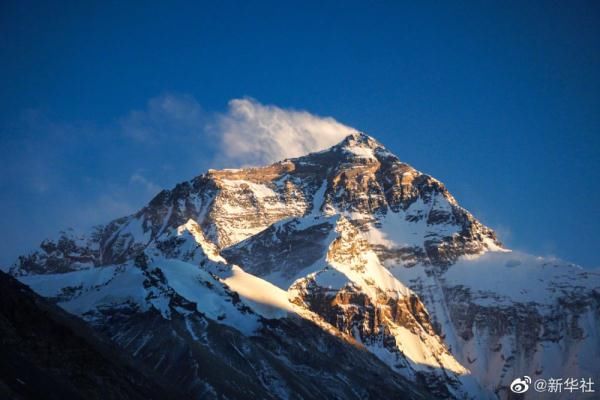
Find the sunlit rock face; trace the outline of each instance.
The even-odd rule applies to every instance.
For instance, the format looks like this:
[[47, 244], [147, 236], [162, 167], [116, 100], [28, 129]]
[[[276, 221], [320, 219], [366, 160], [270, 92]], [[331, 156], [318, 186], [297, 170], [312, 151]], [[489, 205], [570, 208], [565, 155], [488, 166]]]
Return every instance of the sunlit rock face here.
[[503, 247], [493, 232], [460, 206], [441, 182], [400, 161], [373, 138], [357, 132], [327, 150], [257, 168], [211, 171], [160, 193], [138, 212], [81, 235], [67, 232], [43, 243], [39, 250], [19, 258], [9, 271], [42, 295], [57, 300], [63, 308], [84, 318], [136, 357], [198, 395], [243, 398], [245, 392], [264, 398], [376, 398], [383, 393], [399, 393], [408, 398], [508, 398], [508, 384], [517, 377], [599, 376], [599, 275], [560, 261], [513, 253]]

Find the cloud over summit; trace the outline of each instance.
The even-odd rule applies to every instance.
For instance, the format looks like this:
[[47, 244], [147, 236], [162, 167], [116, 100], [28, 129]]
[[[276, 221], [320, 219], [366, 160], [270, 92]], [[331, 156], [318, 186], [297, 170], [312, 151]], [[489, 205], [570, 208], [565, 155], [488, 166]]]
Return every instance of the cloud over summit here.
[[231, 100], [222, 112], [207, 111], [192, 95], [166, 94], [148, 99], [144, 107], [133, 109], [104, 121], [64, 121], [48, 118], [44, 113], [35, 110], [26, 113], [11, 126], [0, 126], [0, 156], [4, 162], [0, 169], [0, 187], [5, 195], [0, 197], [1, 216], [6, 225], [12, 227], [12, 232], [0, 244], [0, 264], [12, 262], [16, 256], [58, 230], [69, 227], [83, 230], [90, 226], [129, 214], [142, 206], [162, 189], [170, 188], [177, 183], [201, 174], [209, 169], [261, 165], [323, 149], [340, 141], [354, 130], [328, 117], [320, 117], [305, 111], [288, 110], [247, 98]]
[[223, 112], [205, 112], [202, 107], [191, 95], [167, 94], [150, 99], [143, 110], [133, 110], [118, 120], [121, 131], [125, 137], [145, 145], [164, 148], [178, 143], [185, 146], [187, 152], [196, 146], [213, 150], [214, 156], [207, 166], [219, 168], [263, 165], [287, 158], [296, 157], [332, 146], [356, 130], [340, 123], [330, 117], [321, 117], [305, 111], [285, 109], [272, 105], [266, 105], [250, 98], [233, 99], [229, 101], [227, 110]]
[[340, 123], [330, 117], [320, 117], [305, 111], [288, 110], [271, 105], [264, 105], [252, 99], [231, 99], [227, 113], [217, 116], [214, 130], [220, 139], [218, 155], [222, 158], [224, 164], [251, 165], [261, 165], [277, 161], [286, 158], [297, 157], [310, 152], [321, 150], [334, 145], [356, 130]]

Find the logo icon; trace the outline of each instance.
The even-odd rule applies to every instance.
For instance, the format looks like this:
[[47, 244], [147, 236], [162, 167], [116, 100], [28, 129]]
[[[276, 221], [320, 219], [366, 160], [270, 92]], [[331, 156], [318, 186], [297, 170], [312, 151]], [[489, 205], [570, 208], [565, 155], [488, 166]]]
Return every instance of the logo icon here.
[[529, 389], [529, 385], [532, 381], [530, 377], [529, 376], [525, 376], [522, 378], [515, 378], [510, 385], [510, 390], [515, 393], [524, 393]]

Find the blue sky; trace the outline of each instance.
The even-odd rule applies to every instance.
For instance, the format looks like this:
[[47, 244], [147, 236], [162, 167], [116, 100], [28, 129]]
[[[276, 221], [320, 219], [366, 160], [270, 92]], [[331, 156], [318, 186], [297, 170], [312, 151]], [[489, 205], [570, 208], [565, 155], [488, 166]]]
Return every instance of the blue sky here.
[[84, 228], [130, 212], [146, 203], [158, 189], [195, 176], [210, 167], [249, 160], [229, 156], [223, 146], [223, 127], [240, 119], [232, 99], [254, 98], [253, 111], [276, 110], [260, 104], [324, 115], [375, 136], [403, 160], [443, 181], [461, 204], [494, 229], [510, 247], [542, 255], [553, 255], [591, 267], [600, 266], [596, 249], [600, 247], [600, 187], [600, 7], [596, 1], [545, 1], [515, 2], [343, 2], [246, 2], [144, 3], [145, 6], [117, 3], [3, 1], [0, 7], [0, 215], [3, 227], [0, 240], [0, 262], [4, 263], [53, 232], [68, 225]]

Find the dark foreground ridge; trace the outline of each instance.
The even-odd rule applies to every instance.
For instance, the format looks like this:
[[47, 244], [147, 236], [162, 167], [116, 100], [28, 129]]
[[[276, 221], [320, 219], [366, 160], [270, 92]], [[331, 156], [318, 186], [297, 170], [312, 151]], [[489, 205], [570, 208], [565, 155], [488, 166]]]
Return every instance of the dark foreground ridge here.
[[0, 272], [0, 291], [2, 298], [0, 305], [0, 398], [6, 399], [177, 399], [176, 391], [161, 387], [154, 379], [139, 371], [130, 360], [117, 353], [111, 344], [103, 340], [82, 321], [56, 307], [4, 272]]

